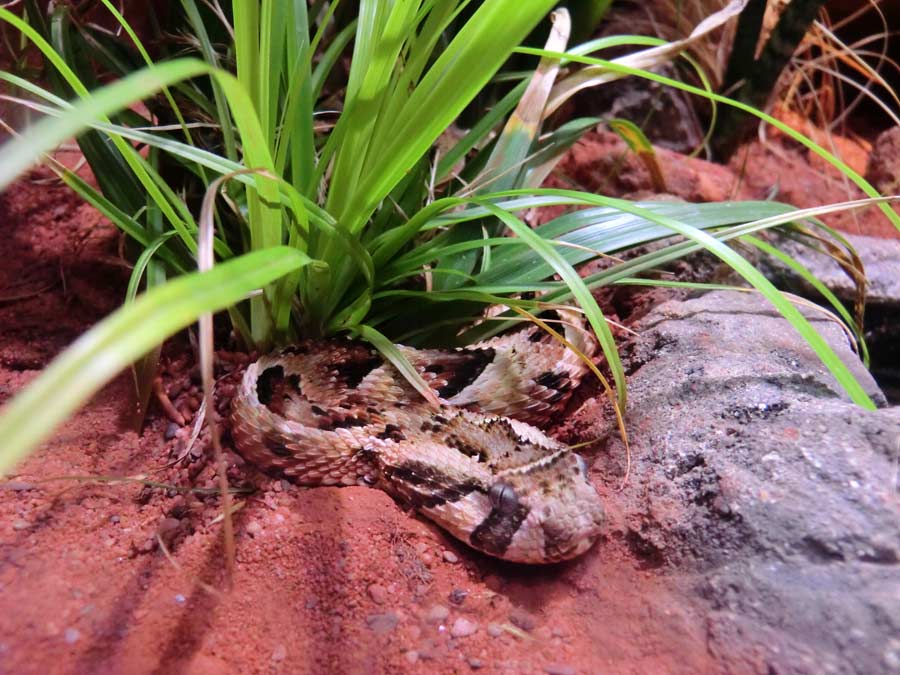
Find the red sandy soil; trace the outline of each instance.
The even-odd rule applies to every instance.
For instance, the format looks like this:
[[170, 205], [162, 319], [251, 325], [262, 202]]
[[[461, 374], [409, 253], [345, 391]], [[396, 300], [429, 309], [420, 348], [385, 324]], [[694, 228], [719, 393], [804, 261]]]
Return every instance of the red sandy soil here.
[[[232, 454], [231, 484], [257, 489], [236, 498], [237, 556], [232, 590], [226, 590], [219, 505], [211, 465], [196, 453], [174, 466], [186, 430], [167, 440], [174, 430], [163, 413], [154, 408], [142, 437], [125, 427], [132, 400], [130, 376], [120, 376], [0, 485], [0, 671], [11, 673], [434, 673], [691, 673], [720, 671], [729, 655], [710, 653], [706, 639], [706, 608], [665, 570], [634, 554], [624, 537], [626, 515], [615, 499], [619, 477], [593, 472], [593, 479], [608, 505], [609, 532], [585, 557], [560, 566], [528, 567], [502, 563], [473, 552], [429, 523], [405, 512], [382, 492], [363, 488], [303, 488], [261, 476]], [[0, 290], [0, 403], [38, 374], [54, 355], [121, 301], [127, 274], [116, 229], [38, 169], [7, 191], [0, 202], [0, 238], [3, 248]], [[729, 169], [692, 163], [676, 178], [674, 165], [688, 161], [669, 157], [670, 189], [695, 200], [728, 191]], [[589, 188], [609, 180], [609, 139], [593, 135], [577, 146], [564, 171]], [[177, 404], [190, 417], [196, 404], [186, 340], [168, 348], [166, 382]], [[641, 191], [639, 165], [618, 174], [608, 194]], [[126, 481], [103, 482], [85, 477], [132, 478]]]

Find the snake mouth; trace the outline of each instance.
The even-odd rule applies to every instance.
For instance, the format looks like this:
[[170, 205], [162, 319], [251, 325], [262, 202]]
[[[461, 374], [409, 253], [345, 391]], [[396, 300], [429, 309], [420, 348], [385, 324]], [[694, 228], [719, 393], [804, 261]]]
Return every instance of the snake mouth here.
[[561, 527], [559, 523], [542, 523], [541, 528], [544, 540], [543, 551], [543, 558], [550, 562], [559, 562], [579, 556], [591, 548], [598, 538], [601, 530], [593, 515], [582, 523], [583, 527], [574, 529], [568, 524]]

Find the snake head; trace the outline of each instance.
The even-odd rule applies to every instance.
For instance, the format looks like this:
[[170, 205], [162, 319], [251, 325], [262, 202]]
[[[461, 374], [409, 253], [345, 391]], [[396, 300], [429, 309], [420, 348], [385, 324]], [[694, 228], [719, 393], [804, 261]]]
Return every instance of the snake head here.
[[[487, 554], [510, 561], [528, 563], [551, 563], [573, 558], [587, 551], [599, 536], [604, 518], [601, 500], [590, 480], [584, 459], [563, 445], [549, 438], [536, 428], [508, 419], [461, 411], [438, 429], [445, 442], [421, 438], [409, 438], [410, 448], [383, 448], [379, 460], [390, 467], [390, 480], [385, 481], [384, 487], [464, 542]], [[412, 455], [429, 459], [429, 466], [409, 459]]]
[[531, 465], [527, 471], [511, 471], [499, 476], [484, 495], [480, 495], [482, 519], [468, 537], [468, 543], [481, 551], [510, 561], [528, 563], [551, 563], [573, 558], [587, 551], [599, 536], [604, 518], [600, 497], [588, 479], [586, 463], [579, 455], [566, 451], [548, 460], [545, 464]]

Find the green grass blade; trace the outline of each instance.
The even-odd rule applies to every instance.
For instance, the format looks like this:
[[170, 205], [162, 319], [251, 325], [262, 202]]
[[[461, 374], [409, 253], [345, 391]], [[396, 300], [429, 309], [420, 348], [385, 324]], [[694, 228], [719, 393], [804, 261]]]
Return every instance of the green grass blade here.
[[309, 30], [306, 1], [293, 0], [288, 9], [291, 17], [289, 24], [293, 29], [286, 44], [288, 84], [284, 98], [276, 147], [276, 171], [283, 176], [288, 149], [290, 151], [291, 183], [302, 192], [306, 192], [311, 182], [315, 167], [314, 100], [312, 95], [311, 68], [312, 53], [309, 42]]
[[437, 409], [441, 407], [440, 401], [434, 392], [401, 352], [395, 344], [377, 330], [368, 325], [361, 325], [356, 328], [361, 337], [372, 344], [416, 389], [431, 405]]
[[[226, 157], [234, 161], [238, 160], [238, 156], [235, 139], [235, 132], [224, 96], [218, 83], [214, 78], [211, 82], [216, 111], [216, 119], [221, 129]], [[182, 0], [182, 4], [194, 35], [200, 46], [200, 51], [207, 63], [216, 68], [220, 67], [219, 60], [208, 34], [195, 0]]]
[[[0, 150], [0, 190], [5, 189], [10, 183], [44, 154], [87, 127], [91, 121], [104, 118], [106, 114], [119, 110], [159, 90], [162, 86], [206, 72], [209, 68], [200, 61], [192, 59], [181, 59], [139, 71], [80, 100], [63, 117], [43, 119], [25, 131], [19, 139], [6, 143]], [[4, 14], [0, 9], [0, 18]]]
[[824, 297], [843, 320], [855, 336], [864, 365], [868, 368], [870, 364], [870, 359], [866, 343], [858, 325], [844, 305], [810, 270], [798, 261], [769, 243], [751, 235], [746, 235], [740, 239], [752, 244], [767, 254], [780, 260], [802, 278]]
[[[542, 58], [516, 108], [507, 121], [485, 166], [469, 187], [479, 186], [478, 192], [484, 192], [483, 187], [489, 184], [494, 191], [520, 187], [526, 170], [524, 164], [540, 131], [546, 104], [560, 67], [559, 58]], [[552, 27], [544, 49], [563, 53], [571, 31], [571, 21], [568, 11], [563, 7], [551, 13]]]
[[[92, 98], [76, 74], [46, 40], [29, 25], [7, 10], [0, 6], [0, 19], [10, 24], [35, 45], [74, 91], [81, 97], [98, 105], [89, 117], [109, 121], [104, 115], [121, 109], [145, 96], [138, 93], [142, 86], [147, 86], [141, 79], [140, 73], [145, 78], [150, 69], [145, 69], [103, 90], [116, 88], [127, 81], [132, 93], [122, 104], [103, 107], [108, 102], [102, 93]], [[27, 139], [31, 133], [33, 148], [29, 147], [29, 141], [20, 139], [7, 144], [0, 151], [0, 158], [31, 156], [31, 160], [26, 160], [24, 165], [13, 163], [9, 166], [4, 163], [0, 164], [0, 190], [4, 189], [9, 182], [42, 154], [69, 136], [74, 135], [85, 127], [83, 120], [79, 124], [75, 119], [79, 113], [73, 113], [69, 120], [76, 122], [67, 128], [69, 133], [52, 140], [49, 146], [39, 144], [49, 139], [41, 138], [42, 125], [51, 121], [39, 121], [25, 135]], [[158, 176], [150, 175], [146, 164], [136, 149], [113, 135], [112, 142], [152, 200], [158, 206], [174, 228], [179, 231], [186, 246], [191, 249], [194, 242], [187, 236], [185, 224], [175, 211], [174, 205], [159, 191]], [[150, 92], [157, 91], [164, 86], [172, 82], [159, 82]], [[65, 126], [45, 128], [66, 131]], [[121, 95], [121, 89], [116, 89], [116, 94]]]
[[485, 139], [494, 127], [498, 125], [515, 107], [522, 96], [528, 84], [528, 80], [523, 80], [492, 107], [490, 111], [478, 120], [476, 124], [439, 160], [436, 172], [436, 179], [440, 181], [446, 178], [455, 165], [470, 151]]
[[[360, 21], [356, 39], [357, 43], [351, 65], [352, 71], [344, 109], [334, 133], [342, 134], [340, 147], [336, 155], [326, 207], [341, 222], [347, 214], [346, 207], [366, 168], [366, 156], [377, 140], [377, 134], [373, 133], [379, 121], [379, 114], [387, 96], [404, 96], [405, 92], [394, 91], [390, 84], [406, 37], [414, 29], [414, 21], [419, 3], [414, 0], [398, 0], [394, 3], [375, 0], [361, 5], [371, 4], [371, 21]], [[372, 31], [364, 35], [360, 34], [365, 30]]]
[[352, 231], [359, 229], [371, 211], [392, 189], [482, 88], [507, 58], [510, 51], [533, 27], [554, 3], [547, 0], [496, 0], [482, 4], [426, 73], [407, 102], [402, 113], [386, 133], [382, 143], [367, 157], [367, 167], [348, 211], [354, 217], [346, 224]]
[[356, 31], [357, 21], [354, 19], [335, 36], [331, 39], [330, 43], [316, 65], [312, 75], [312, 91], [311, 96], [313, 100], [318, 99], [327, 78], [347, 46], [352, 40]]
[[153, 257], [157, 252], [170, 238], [176, 234], [173, 230], [159, 236], [146, 247], [135, 262], [134, 267], [130, 276], [125, 296], [125, 304], [133, 302], [137, 296], [144, 273]]
[[209, 272], [187, 275], [156, 288], [118, 310], [88, 331], [49, 365], [39, 376], [0, 410], [0, 472], [7, 471], [31, 450], [51, 435], [55, 427], [115, 375], [170, 335], [194, 322], [200, 314], [218, 310], [238, 302], [252, 291], [312, 262], [306, 255], [286, 247], [275, 248], [251, 253], [219, 265]]
[[[146, 66], [151, 66], [155, 63], [147, 51], [138, 36], [125, 18], [115, 7], [110, 0], [100, 0], [126, 33], [139, 53]], [[162, 91], [177, 120], [181, 127], [186, 140], [190, 144], [194, 144], [191, 135], [183, 116], [168, 87], [163, 87]]]
[[[700, 96], [714, 102], [735, 107], [775, 127], [829, 163], [850, 179], [864, 194], [874, 199], [881, 197], [880, 193], [867, 181], [842, 160], [804, 135], [770, 115], [739, 101], [645, 70], [625, 66], [609, 61], [568, 54], [570, 60], [593, 65], [599, 65], [619, 74], [636, 76]], [[877, 206], [893, 224], [900, 231], [900, 216], [887, 203], [881, 202]], [[549, 53], [543, 50], [519, 47], [518, 52], [541, 56], [550, 54], [565, 59], [567, 54]]]
[[489, 203], [484, 203], [486, 207], [519, 237], [526, 241], [528, 245], [549, 264], [571, 290], [573, 296], [584, 312], [599, 341], [616, 385], [618, 403], [621, 409], [625, 409], [627, 398], [625, 376], [614, 338], [599, 306], [577, 271], [570, 265], [556, 249], [532, 230], [529, 226], [509, 212], [504, 211]]
[[[241, 164], [211, 152], [162, 136], [132, 129], [124, 126], [95, 121], [88, 123], [90, 127], [101, 131], [166, 151], [185, 163], [188, 167], [195, 163], [221, 174], [241, 172], [245, 167]], [[302, 225], [304, 221], [304, 211], [315, 225], [327, 227], [336, 225], [334, 219], [314, 202], [299, 194], [287, 182], [276, 181], [282, 190], [281, 202], [285, 204], [293, 204], [296, 216]], [[30, 104], [36, 109], [48, 115], [62, 117], [72, 107], [65, 103], [65, 111], [37, 104]], [[257, 176], [244, 173], [235, 176], [235, 180], [250, 186], [257, 185]], [[0, 72], [0, 80], [5, 79], [7, 74]]]

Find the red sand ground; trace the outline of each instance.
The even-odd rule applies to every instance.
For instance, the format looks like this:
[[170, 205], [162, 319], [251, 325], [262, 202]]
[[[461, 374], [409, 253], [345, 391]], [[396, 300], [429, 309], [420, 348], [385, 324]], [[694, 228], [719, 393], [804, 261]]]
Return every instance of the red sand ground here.
[[[427, 522], [407, 514], [382, 492], [363, 488], [301, 488], [262, 477], [248, 467], [232, 468], [233, 485], [256, 485], [256, 493], [237, 495], [237, 556], [233, 590], [225, 591], [219, 502], [213, 494], [185, 492], [185, 488], [214, 488], [212, 469], [201, 460], [186, 466], [169, 466], [179, 442], [163, 438], [169, 422], [155, 409], [143, 437], [124, 429], [131, 398], [129, 378], [121, 375], [0, 486], [0, 671], [11, 673], [404, 673], [408, 672], [575, 673], [692, 673], [721, 671], [729, 655], [709, 653], [706, 641], [706, 608], [695, 603], [689, 587], [631, 553], [623, 537], [626, 516], [616, 504], [617, 476], [592, 475], [610, 511], [608, 534], [589, 554], [571, 563], [547, 567], [525, 567], [501, 563], [471, 551]], [[0, 403], [28, 382], [61, 349], [120, 302], [127, 274], [115, 229], [39, 169], [7, 191], [0, 202], [0, 240], [4, 252], [0, 278]], [[133, 477], [177, 487], [148, 487], [139, 482], [76, 481], [76, 477]], [[579, 147], [594, 167], [605, 161], [589, 139]], [[699, 165], [691, 165], [694, 184], [712, 180]], [[175, 371], [185, 350], [176, 343], [169, 363]], [[157, 544], [157, 534], [171, 551], [170, 559]]]

